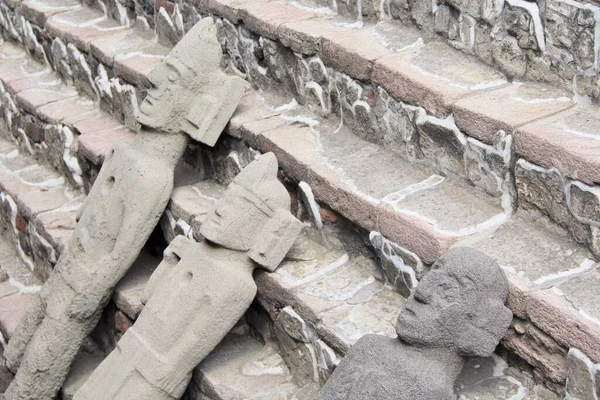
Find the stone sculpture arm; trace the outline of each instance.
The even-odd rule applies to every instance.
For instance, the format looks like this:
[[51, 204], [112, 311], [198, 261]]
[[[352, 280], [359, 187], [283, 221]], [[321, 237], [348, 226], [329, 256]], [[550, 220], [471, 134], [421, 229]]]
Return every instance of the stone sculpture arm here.
[[163, 260], [152, 274], [145, 288], [141, 299], [143, 304], [147, 303], [155, 289], [159, 286], [160, 282], [165, 278], [183, 257], [186, 248], [196, 242], [193, 240], [181, 235], [176, 236], [165, 250], [163, 254]]

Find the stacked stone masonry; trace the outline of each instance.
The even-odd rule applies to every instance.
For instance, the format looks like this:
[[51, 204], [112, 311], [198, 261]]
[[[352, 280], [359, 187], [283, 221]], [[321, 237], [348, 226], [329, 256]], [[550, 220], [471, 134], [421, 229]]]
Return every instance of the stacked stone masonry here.
[[[280, 1], [131, 4], [111, 3], [89, 4], [29, 1], [0, 3], [2, 30], [7, 40], [2, 47], [2, 112], [8, 139], [18, 144], [18, 151], [8, 142], [3, 160], [3, 220], [23, 257], [31, 263], [39, 280], [43, 282], [75, 223], [79, 187], [88, 188], [113, 141], [134, 137], [136, 105], [147, 87], [146, 76], [190, 26], [208, 13], [219, 21], [225, 68], [248, 79], [254, 86], [230, 124], [228, 134], [243, 141], [227, 139], [208, 161], [199, 155], [205, 150], [192, 146], [179, 179], [188, 184], [214, 175], [224, 184], [259, 151], [274, 151], [287, 178], [308, 183], [299, 187], [302, 208], [316, 226], [327, 220], [325, 231], [335, 246], [309, 242], [315, 263], [297, 261], [258, 278], [261, 304], [275, 317], [274, 331], [281, 344], [286, 341], [276, 315], [287, 306], [316, 332], [310, 337], [293, 337], [290, 346], [306, 347], [308, 364], [292, 368], [322, 383], [334, 363], [329, 354], [343, 354], [359, 336], [370, 331], [393, 335], [393, 318], [405, 297], [434, 260], [453, 243], [470, 244], [497, 258], [512, 280], [510, 306], [517, 318], [502, 345], [523, 360], [558, 393], [582, 371], [572, 366], [600, 363], [600, 334], [596, 261], [600, 253], [600, 204], [596, 107], [567, 91], [534, 83], [509, 83], [505, 75], [399, 21], [369, 22], [368, 14], [358, 26], [325, 14], [325, 9]], [[177, 187], [162, 225], [168, 238], [175, 232], [197, 237], [202, 218], [220, 187], [203, 182]], [[335, 231], [346, 222], [327, 209], [331, 208], [365, 231], [357, 234], [380, 254], [382, 271], [360, 245], [341, 243]], [[132, 319], [136, 306], [125, 304], [118, 291], [114, 301]], [[12, 165], [26, 158], [27, 153], [43, 165]], [[320, 348], [319, 369], [310, 359]], [[341, 296], [337, 285], [347, 285]]]

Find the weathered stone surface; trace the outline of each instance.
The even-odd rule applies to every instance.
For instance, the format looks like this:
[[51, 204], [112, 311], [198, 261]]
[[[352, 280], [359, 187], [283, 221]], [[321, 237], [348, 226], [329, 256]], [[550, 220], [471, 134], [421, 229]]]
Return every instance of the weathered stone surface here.
[[567, 378], [565, 388], [566, 394], [572, 398], [583, 400], [594, 400], [597, 398], [596, 393], [595, 373], [596, 369], [594, 365], [588, 357], [580, 351], [574, 348], [571, 348], [567, 356]]
[[41, 27], [45, 25], [47, 19], [53, 15], [61, 12], [70, 11], [81, 8], [81, 3], [75, 0], [66, 1], [64, 0], [27, 0], [22, 2], [21, 7], [21, 11], [27, 20]]
[[240, 17], [249, 30], [269, 39], [274, 40], [278, 40], [278, 29], [282, 24], [307, 19], [316, 16], [316, 14], [299, 9], [284, 1], [277, 0], [271, 1], [257, 1], [249, 3], [245, 3], [240, 13]]
[[[512, 314], [504, 305], [508, 290], [508, 283], [501, 269], [492, 259], [473, 249], [465, 248], [454, 248], [445, 253], [418, 285], [415, 292], [407, 301], [398, 319], [397, 330], [400, 340], [373, 335], [365, 335], [350, 350], [320, 392], [316, 399], [334, 399], [342, 396], [355, 396], [362, 399], [399, 398], [405, 399], [454, 398], [453, 386], [468, 356], [490, 357], [511, 322]], [[462, 283], [461, 278], [469, 279], [469, 286]]]
[[517, 128], [522, 125], [543, 117], [548, 116], [569, 108], [574, 104], [568, 92], [533, 84], [514, 83], [507, 87], [490, 91], [459, 100], [455, 105], [454, 112], [456, 123], [462, 131], [489, 144], [493, 136], [500, 130], [511, 133]]
[[519, 396], [532, 395], [526, 389], [521, 382], [514, 378], [506, 375], [507, 365], [505, 361], [495, 354], [488, 358], [473, 358], [466, 362], [461, 374], [455, 383], [455, 391], [458, 395], [458, 400], [489, 400], [519, 398]]
[[561, 383], [565, 380], [565, 362], [566, 350], [551, 337], [531, 323], [516, 319], [513, 322], [512, 327], [502, 340], [503, 346], [517, 354], [535, 368], [537, 373], [550, 382]]
[[83, 350], [76, 355], [68, 375], [59, 394], [61, 400], [72, 400], [79, 389], [87, 380], [104, 358], [104, 355], [97, 353], [94, 354], [88, 353]]
[[[179, 236], [173, 240], [165, 252], [163, 262], [159, 265], [145, 288], [143, 300], [146, 304], [135, 324], [127, 330], [115, 349], [100, 366], [75, 397], [83, 399], [104, 398], [107, 392], [114, 398], [130, 398], [134, 396], [160, 399], [180, 398], [188, 385], [193, 368], [208, 355], [242, 316], [250, 305], [257, 292], [251, 274], [257, 265], [271, 271], [277, 267], [293, 244], [301, 228], [301, 223], [289, 214], [290, 204], [289, 194], [277, 179], [277, 163], [273, 154], [265, 154], [245, 168], [234, 180], [202, 225], [201, 233], [207, 240], [201, 243]], [[102, 385], [117, 369], [122, 377], [114, 381], [112, 386]], [[176, 293], [171, 292], [175, 286], [181, 289]], [[199, 304], [205, 312], [197, 312]], [[122, 381], [128, 381], [127, 386], [122, 386]]]
[[[431, 43], [420, 47], [379, 59], [375, 64], [373, 81], [384, 88], [396, 99], [412, 104], [418, 104], [436, 117], [446, 117], [451, 111], [452, 105], [462, 97], [482, 90], [505, 85], [507, 82], [501, 74], [471, 58], [465, 58], [462, 54], [440, 43]], [[444, 58], [444, 62], [439, 61]]]
[[94, 39], [112, 34], [119, 30], [127, 29], [116, 22], [109, 19], [102, 11], [88, 7], [85, 7], [71, 11], [64, 12], [51, 16], [47, 21], [45, 27], [48, 33], [54, 37], [57, 37], [66, 42], [72, 44], [80, 50], [85, 52], [89, 51], [90, 42]]
[[106, 157], [118, 142], [129, 144], [133, 142], [136, 136], [136, 134], [125, 127], [119, 126], [117, 129], [95, 132], [83, 135], [78, 138], [79, 150], [81, 154], [94, 164], [99, 166], [102, 165]]
[[595, 107], [578, 106], [558, 114], [520, 127], [516, 136], [516, 149], [519, 154], [534, 163], [549, 168], [554, 167], [559, 169], [567, 176], [589, 183], [600, 183], [600, 161], [598, 149], [600, 145], [597, 134], [600, 123]]
[[482, 240], [472, 245], [494, 258], [508, 272], [516, 274], [527, 282], [545, 286], [560, 278], [569, 271], [577, 271], [582, 265], [586, 265], [591, 260], [591, 254], [575, 244], [566, 234], [536, 212], [522, 210], [516, 213], [517, 218], [512, 218]]
[[152, 256], [145, 252], [142, 252], [125, 276], [121, 279], [117, 285], [113, 296], [116, 306], [130, 318], [135, 320], [143, 308], [142, 298], [144, 289], [149, 278], [160, 262], [158, 258]]
[[1, 282], [0, 287], [1, 294], [0, 301], [0, 331], [5, 339], [10, 340], [17, 326], [26, 312], [30, 304], [32, 296], [37, 296], [33, 294], [23, 294], [19, 293], [18, 289], [6, 282]]
[[[20, 364], [15, 379], [7, 391], [7, 397], [16, 399], [52, 397], [56, 394], [81, 343], [94, 327], [115, 286], [131, 265], [156, 225], [167, 204], [173, 185], [173, 170], [189, 142], [181, 126], [172, 130], [169, 136], [147, 129], [138, 134], [132, 146], [119, 144], [105, 164], [81, 211], [78, 225], [72, 237], [68, 252], [63, 253], [38, 302], [32, 308], [19, 326], [19, 333], [13, 337], [7, 350], [8, 363], [14, 370]], [[218, 99], [205, 82], [209, 76], [212, 84], [231, 82], [218, 68], [221, 58], [212, 20], [205, 20], [193, 28], [189, 35], [177, 45], [165, 62], [178, 64], [195, 59], [203, 74], [187, 73], [185, 85], [194, 87], [193, 98], [201, 94], [199, 104], [210, 97], [212, 108], [200, 133], [209, 135], [213, 139], [220, 134], [242, 94], [225, 93]], [[154, 75], [165, 79], [154, 83], [153, 94], [172, 93], [180, 86], [162, 69]], [[210, 56], [184, 52], [195, 47], [199, 42], [217, 50]], [[188, 113], [191, 104], [169, 104], [180, 108], [167, 110], [167, 114]], [[127, 204], [132, 204], [128, 194], [133, 192], [145, 193], [133, 201], [136, 212], [126, 212]], [[44, 313], [53, 316], [44, 320]]]
[[193, 381], [203, 393], [215, 400], [239, 400], [243, 399], [266, 400], [277, 398], [284, 400], [308, 400], [313, 399], [319, 387], [314, 383], [306, 382], [302, 384], [294, 383], [289, 370], [281, 356], [277, 351], [274, 343], [261, 344], [247, 333], [248, 326], [241, 326], [245, 329], [238, 333], [230, 333], [208, 357], [195, 369]]
[[387, 280], [394, 288], [397, 292], [401, 294], [405, 297], [409, 296], [417, 285], [417, 273], [423, 274], [423, 264], [419, 258], [414, 254], [389, 241], [378, 232], [371, 232], [369, 236], [370, 241], [381, 261], [381, 265], [385, 272]]

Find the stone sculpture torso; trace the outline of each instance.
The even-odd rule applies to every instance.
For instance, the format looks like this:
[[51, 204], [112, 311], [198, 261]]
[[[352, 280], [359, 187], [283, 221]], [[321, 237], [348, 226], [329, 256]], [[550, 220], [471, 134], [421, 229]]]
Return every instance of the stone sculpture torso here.
[[[445, 400], [454, 398], [452, 387], [456, 376], [449, 376], [446, 364], [435, 359], [431, 359], [429, 354], [422, 354], [422, 350], [415, 349], [393, 338], [370, 334], [363, 337], [351, 348], [339, 366], [341, 372], [333, 374], [327, 384], [319, 394], [318, 399], [343, 400], [384, 399], [388, 400], [401, 399]], [[458, 373], [463, 362], [459, 363]]]
[[178, 255], [180, 261], [173, 265], [162, 264], [159, 268], [167, 268], [134, 326], [129, 329], [118, 343], [117, 347], [77, 394], [76, 399], [127, 399], [131, 398], [178, 399], [183, 393], [191, 377], [191, 371], [222, 339], [213, 332], [228, 332], [242, 316], [256, 294], [256, 287], [252, 275], [254, 264], [246, 257], [241, 257], [235, 252], [206, 243], [198, 243], [180, 236]]
[[290, 214], [290, 196], [277, 178], [277, 163], [273, 154], [267, 153], [249, 165], [236, 177], [203, 224], [201, 232], [207, 239], [200, 243], [182, 236], [176, 237], [165, 251], [163, 260], [150, 279], [144, 293], [146, 304], [136, 322], [123, 336], [112, 353], [108, 356], [76, 394], [75, 400], [97, 400], [109, 398], [113, 400], [140, 399], [166, 400], [180, 398], [191, 378], [192, 371], [238, 322], [250, 305], [257, 291], [252, 274], [256, 265], [272, 270], [280, 263], [300, 232], [302, 224]]

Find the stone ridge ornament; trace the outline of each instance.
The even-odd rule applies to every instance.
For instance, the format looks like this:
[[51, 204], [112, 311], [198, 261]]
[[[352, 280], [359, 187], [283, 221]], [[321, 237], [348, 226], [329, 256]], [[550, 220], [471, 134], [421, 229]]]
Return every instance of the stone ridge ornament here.
[[365, 335], [351, 348], [317, 396], [316, 400], [373, 400], [377, 399], [414, 400], [431, 400], [454, 399], [453, 386], [468, 357], [490, 357], [512, 321], [512, 312], [504, 305], [508, 292], [508, 282], [502, 270], [492, 258], [472, 248], [458, 247], [449, 250], [436, 262], [417, 286], [415, 292], [407, 300], [397, 322], [398, 339], [375, 335]]
[[243, 169], [233, 181], [201, 228], [201, 234], [207, 239], [200, 243], [182, 236], [177, 236], [165, 251], [163, 260], [151, 277], [144, 292], [145, 306], [136, 322], [119, 341], [116, 348], [100, 365], [76, 394], [75, 400], [178, 399], [182, 396], [191, 378], [193, 369], [211, 352], [240, 319], [253, 301], [257, 290], [252, 274], [256, 265], [272, 272], [278, 266], [294, 243], [303, 224], [291, 215], [289, 194], [277, 178], [277, 161], [273, 153], [267, 153]]
[[154, 86], [140, 108], [139, 122], [143, 125], [131, 146], [119, 142], [108, 156], [94, 185], [80, 210], [77, 227], [50, 277], [17, 328], [6, 349], [7, 366], [17, 374], [4, 396], [10, 400], [50, 399], [55, 397], [81, 344], [95, 326], [116, 285], [132, 265], [165, 209], [173, 188], [174, 169], [188, 144], [190, 136], [209, 145], [214, 144], [240, 101], [247, 84], [239, 78], [227, 76], [220, 70], [221, 52], [216, 36], [216, 29], [211, 19], [204, 19], [196, 24], [150, 75], [150, 81]]

